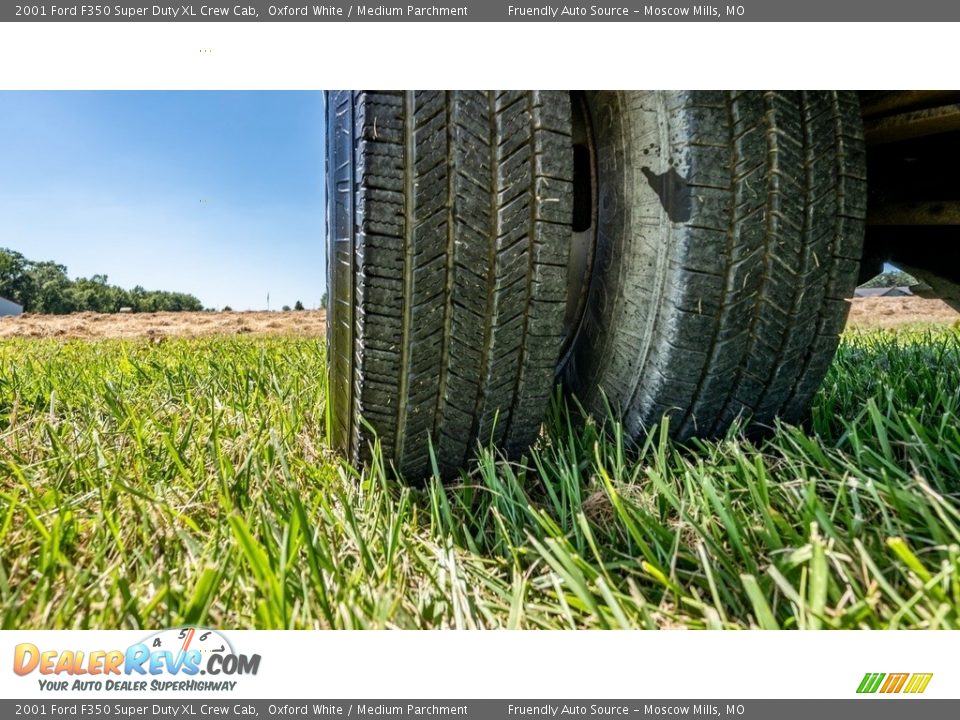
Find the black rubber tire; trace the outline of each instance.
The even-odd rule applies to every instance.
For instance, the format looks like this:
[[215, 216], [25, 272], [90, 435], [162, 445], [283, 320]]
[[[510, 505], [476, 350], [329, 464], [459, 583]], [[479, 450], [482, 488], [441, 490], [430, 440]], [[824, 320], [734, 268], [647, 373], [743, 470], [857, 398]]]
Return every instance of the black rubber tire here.
[[597, 244], [586, 310], [562, 374], [566, 385], [593, 413], [605, 414], [605, 398], [636, 437], [669, 415], [671, 435], [678, 438], [719, 436], [740, 416], [758, 426], [768, 426], [777, 415], [791, 421], [802, 420], [833, 358], [857, 280], [866, 213], [865, 154], [857, 97], [851, 92], [657, 92], [587, 92], [586, 103], [594, 137], [597, 179]]
[[537, 437], [552, 390], [562, 342], [572, 203], [572, 156], [569, 93], [509, 91], [404, 92], [345, 91], [328, 93], [327, 182], [328, 186], [329, 404], [333, 441], [355, 464], [367, 460], [374, 430], [385, 457], [409, 482], [418, 482], [432, 474], [431, 446], [440, 476], [448, 478], [466, 465], [478, 442], [492, 442], [511, 458], [523, 453]]

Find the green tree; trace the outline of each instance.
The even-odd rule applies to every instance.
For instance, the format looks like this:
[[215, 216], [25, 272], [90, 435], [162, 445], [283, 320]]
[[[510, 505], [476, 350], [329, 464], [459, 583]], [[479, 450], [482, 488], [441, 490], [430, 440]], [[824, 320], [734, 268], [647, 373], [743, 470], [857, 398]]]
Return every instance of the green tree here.
[[120, 310], [115, 289], [110, 286], [106, 275], [98, 274], [88, 278], [78, 278], [73, 284], [71, 292], [75, 308], [80, 311], [84, 311], [104, 313], [111, 313]]
[[33, 311], [35, 289], [32, 278], [29, 273], [30, 263], [22, 254], [8, 249], [0, 249], [0, 295], [9, 299], [23, 306], [28, 311]]
[[860, 287], [871, 288], [908, 287], [918, 284], [918, 280], [911, 275], [898, 269], [895, 269], [890, 271], [884, 272], [867, 281]]
[[297, 311], [303, 311], [305, 308], [303, 304], [299, 299], [295, 304], [294, 306], [294, 310]]
[[56, 314], [83, 311], [114, 313], [125, 307], [141, 312], [165, 310], [174, 311], [201, 311], [203, 306], [197, 297], [185, 293], [145, 290], [141, 285], [129, 290], [110, 284], [107, 275], [99, 274], [73, 281], [68, 276], [66, 267], [51, 261], [33, 262], [13, 250], [0, 249], [0, 294], [22, 305], [29, 312]]
[[50, 314], [65, 314], [75, 310], [71, 294], [71, 282], [68, 276], [66, 267], [51, 261], [32, 263], [29, 271], [35, 291], [31, 312]]

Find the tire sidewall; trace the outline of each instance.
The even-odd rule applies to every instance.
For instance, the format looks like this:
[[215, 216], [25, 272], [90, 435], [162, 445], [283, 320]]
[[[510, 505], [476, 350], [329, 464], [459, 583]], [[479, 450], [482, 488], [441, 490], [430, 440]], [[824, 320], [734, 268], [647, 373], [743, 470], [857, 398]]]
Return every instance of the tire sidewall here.
[[570, 357], [562, 373], [565, 386], [593, 413], [604, 417], [608, 401], [616, 404], [610, 409], [626, 418], [628, 426], [636, 424], [637, 418], [631, 418], [631, 398], [636, 390], [638, 377], [650, 350], [651, 339], [660, 314], [659, 307], [668, 271], [673, 233], [672, 223], [643, 171], [660, 176], [670, 168], [670, 130], [666, 111], [667, 95], [657, 91], [605, 91], [585, 93], [595, 143], [598, 205], [596, 249], [586, 309]]

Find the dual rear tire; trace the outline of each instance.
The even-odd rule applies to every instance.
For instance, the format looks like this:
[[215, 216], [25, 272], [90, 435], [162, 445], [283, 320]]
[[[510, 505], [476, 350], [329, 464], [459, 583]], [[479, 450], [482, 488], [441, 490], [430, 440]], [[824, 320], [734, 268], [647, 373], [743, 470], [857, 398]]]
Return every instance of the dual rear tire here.
[[334, 443], [354, 462], [363, 462], [376, 436], [384, 455], [408, 481], [417, 482], [435, 472], [448, 479], [465, 466], [478, 443], [494, 443], [511, 458], [520, 456], [536, 438], [556, 377], [590, 410], [601, 415], [611, 406], [637, 436], [669, 415], [671, 432], [678, 438], [721, 435], [738, 417], [762, 426], [778, 418], [801, 420], [832, 359], [856, 279], [862, 241], [866, 197], [862, 131], [855, 94], [840, 92], [587, 92], [423, 92], [363, 92], [328, 93], [328, 160], [329, 406]]
[[668, 415], [672, 434], [679, 438], [721, 435], [738, 417], [768, 426], [777, 415], [795, 423], [803, 417], [832, 360], [857, 278], [866, 206], [863, 140], [856, 97], [848, 92], [589, 92], [586, 104], [593, 130], [598, 182], [597, 239], [593, 280], [578, 336], [563, 371], [566, 386], [597, 414], [607, 400], [623, 418], [627, 428], [636, 436]]
[[375, 433], [385, 457], [411, 482], [435, 472], [448, 478], [466, 464], [478, 441], [493, 443], [515, 457], [535, 440], [552, 390], [563, 330], [571, 205], [570, 98], [565, 92], [361, 92], [328, 93], [328, 167], [329, 399], [334, 443], [356, 463], [367, 458]]

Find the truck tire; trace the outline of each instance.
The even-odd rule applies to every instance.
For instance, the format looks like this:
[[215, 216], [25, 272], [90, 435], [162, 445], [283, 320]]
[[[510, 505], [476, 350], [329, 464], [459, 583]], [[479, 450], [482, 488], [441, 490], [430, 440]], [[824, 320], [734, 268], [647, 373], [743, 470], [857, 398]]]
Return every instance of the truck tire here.
[[866, 208], [864, 143], [857, 98], [852, 92], [587, 92], [583, 104], [592, 129], [596, 182], [596, 247], [587, 305], [561, 374], [567, 387], [593, 412], [603, 414], [608, 403], [636, 437], [669, 416], [671, 434], [677, 438], [721, 436], [737, 418], [766, 427], [778, 416], [793, 422], [803, 418], [832, 360], [857, 280]]
[[479, 442], [492, 442], [511, 458], [523, 453], [537, 437], [554, 384], [562, 342], [571, 215], [572, 154], [568, 92], [408, 92], [341, 91], [327, 95], [329, 425], [334, 443], [356, 464], [368, 460], [375, 435], [385, 457], [408, 482], [422, 481], [435, 469], [446, 479], [464, 467]]

